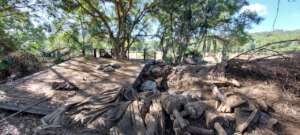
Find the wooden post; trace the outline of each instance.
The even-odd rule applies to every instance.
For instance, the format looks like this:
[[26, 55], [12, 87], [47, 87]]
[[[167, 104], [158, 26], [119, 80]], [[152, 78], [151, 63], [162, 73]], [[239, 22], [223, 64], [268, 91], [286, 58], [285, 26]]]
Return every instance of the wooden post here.
[[94, 57], [97, 58], [97, 50], [98, 49], [94, 48]]

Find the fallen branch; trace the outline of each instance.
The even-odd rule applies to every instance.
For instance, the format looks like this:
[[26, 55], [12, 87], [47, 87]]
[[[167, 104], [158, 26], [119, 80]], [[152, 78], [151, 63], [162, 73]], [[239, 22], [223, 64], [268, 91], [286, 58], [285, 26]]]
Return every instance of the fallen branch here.
[[300, 41], [300, 39], [290, 39], [292, 40], [287, 40], [279, 41], [275, 42], [267, 43], [259, 47], [252, 49], [249, 50], [241, 53], [234, 57], [228, 60], [229, 61], [233, 60], [232, 59], [240, 57], [242, 55], [244, 55], [251, 52], [256, 50], [257, 51], [265, 49], [265, 47], [267, 47], [271, 46], [275, 44], [280, 44], [289, 42]]
[[259, 111], [257, 109], [253, 111], [245, 122], [240, 125], [237, 125], [236, 130], [237, 131], [241, 133], [243, 133], [246, 129], [251, 123], [255, 118], [260, 117], [258, 115]]
[[218, 135], [227, 135], [227, 133], [223, 127], [222, 127], [220, 123], [216, 122], [215, 124], [214, 122], [214, 129], [217, 131]]

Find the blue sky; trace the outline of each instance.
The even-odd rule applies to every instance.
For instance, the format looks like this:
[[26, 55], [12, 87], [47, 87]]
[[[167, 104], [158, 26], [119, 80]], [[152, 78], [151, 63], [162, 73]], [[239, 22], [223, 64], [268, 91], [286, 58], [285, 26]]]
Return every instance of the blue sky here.
[[[281, 0], [280, 2], [280, 6], [279, 13], [275, 27], [275, 29], [284, 30], [293, 30], [300, 29], [300, 0]], [[254, 25], [250, 32], [273, 31], [272, 26], [276, 14], [277, 4], [277, 0], [249, 0], [250, 5], [246, 8], [255, 11], [257, 11], [258, 14], [264, 18], [264, 20], [258, 25]]]

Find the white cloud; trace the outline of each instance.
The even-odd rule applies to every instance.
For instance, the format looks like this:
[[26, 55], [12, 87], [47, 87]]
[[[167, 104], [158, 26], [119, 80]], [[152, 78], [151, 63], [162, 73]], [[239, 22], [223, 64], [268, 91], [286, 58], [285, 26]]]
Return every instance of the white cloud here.
[[241, 8], [241, 12], [249, 11], [250, 12], [256, 12], [258, 15], [263, 16], [267, 14], [267, 10], [266, 6], [259, 3], [254, 3], [256, 4], [251, 4], [243, 7]]

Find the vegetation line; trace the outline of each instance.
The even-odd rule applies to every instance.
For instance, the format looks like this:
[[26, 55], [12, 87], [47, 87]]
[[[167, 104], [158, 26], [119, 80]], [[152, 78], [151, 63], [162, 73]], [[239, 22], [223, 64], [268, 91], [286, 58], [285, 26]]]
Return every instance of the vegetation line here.
[[299, 41], [300, 43], [300, 39], [292, 39], [290, 40], [284, 40], [275, 42], [267, 43], [259, 47], [252, 49], [249, 50], [241, 53], [234, 57], [229, 60], [227, 61], [229, 61], [242, 55], [244, 55], [251, 52], [256, 50], [257, 51], [264, 49], [266, 47], [276, 44], [280, 44], [290, 42]]

